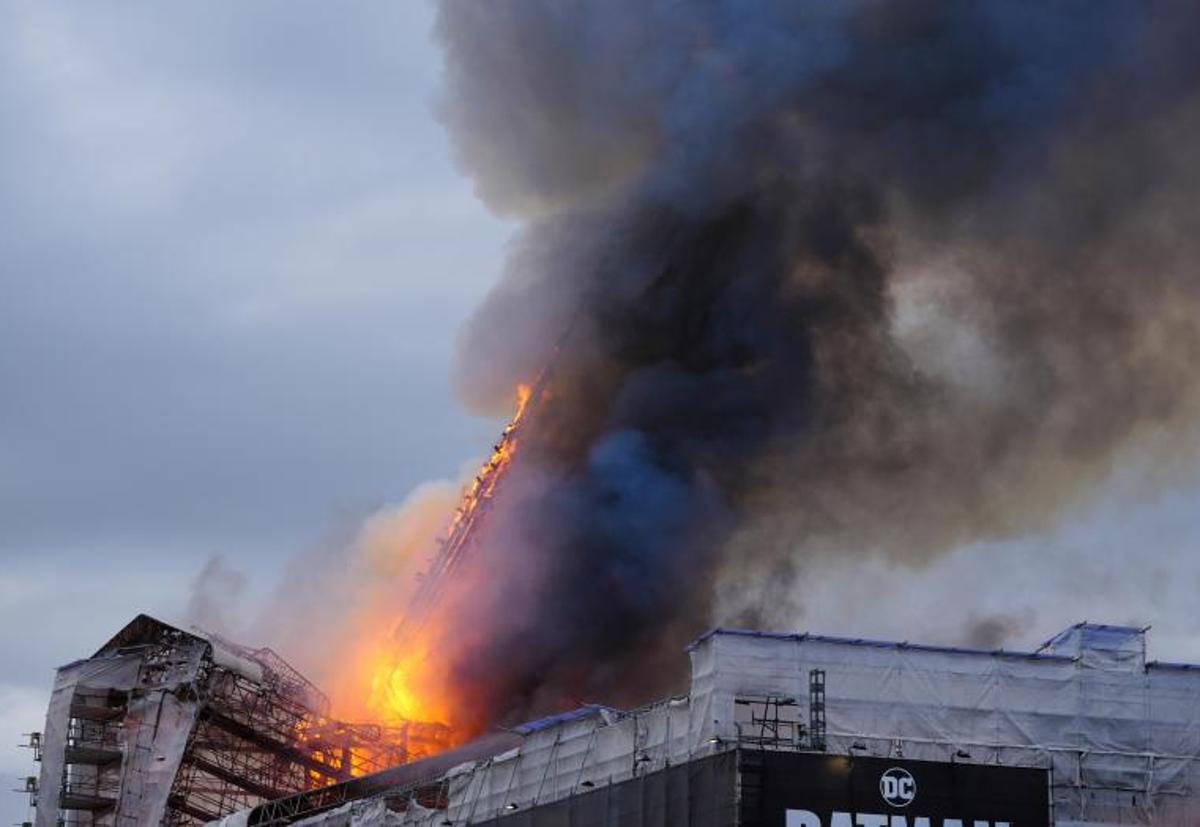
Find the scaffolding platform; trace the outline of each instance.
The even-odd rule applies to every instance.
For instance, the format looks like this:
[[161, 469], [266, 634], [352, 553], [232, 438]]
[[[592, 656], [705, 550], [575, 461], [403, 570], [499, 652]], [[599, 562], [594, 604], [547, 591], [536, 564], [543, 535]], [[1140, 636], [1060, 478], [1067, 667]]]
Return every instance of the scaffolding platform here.
[[184, 827], [201, 824], [256, 804], [338, 784], [445, 749], [450, 731], [440, 724], [418, 723], [394, 727], [338, 721], [329, 716], [329, 701], [321, 691], [270, 649], [250, 649], [199, 631], [186, 631], [141, 614], [90, 657], [59, 668], [44, 728], [38, 742], [41, 764], [34, 827], [136, 827], [159, 824]]

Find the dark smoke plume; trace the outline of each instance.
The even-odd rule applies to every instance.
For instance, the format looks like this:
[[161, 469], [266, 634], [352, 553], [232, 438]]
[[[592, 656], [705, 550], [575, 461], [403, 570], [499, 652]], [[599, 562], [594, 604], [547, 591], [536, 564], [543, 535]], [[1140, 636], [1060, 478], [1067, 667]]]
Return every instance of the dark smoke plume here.
[[445, 51], [447, 91], [441, 110], [462, 165], [491, 209], [524, 222], [502, 278], [463, 335], [460, 386], [470, 405], [493, 411], [549, 363], [552, 376], [481, 555], [492, 587], [474, 601], [481, 631], [458, 672], [490, 717], [520, 716], [579, 696], [630, 704], [675, 687], [688, 638], [716, 622], [765, 623], [787, 616], [793, 587], [816, 555], [881, 553], [916, 564], [961, 543], [1044, 528], [1130, 456], [1152, 465], [1191, 459], [1194, 446], [1200, 354], [1200, 6], [1193, 2], [836, 2], [490, 0], [442, 5], [437, 32]]

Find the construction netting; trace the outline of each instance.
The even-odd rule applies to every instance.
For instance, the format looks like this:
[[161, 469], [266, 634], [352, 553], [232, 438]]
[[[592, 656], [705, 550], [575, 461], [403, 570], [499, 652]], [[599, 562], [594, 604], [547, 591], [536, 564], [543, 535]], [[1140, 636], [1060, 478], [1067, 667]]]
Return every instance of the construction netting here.
[[169, 792], [184, 754], [200, 705], [196, 700], [176, 693], [174, 689], [195, 679], [204, 650], [200, 644], [179, 648], [172, 660], [149, 664], [137, 653], [79, 661], [58, 670], [45, 723], [36, 822], [37, 827], [78, 824], [104, 824], [156, 826], [163, 822]]
[[806, 701], [814, 669], [825, 673], [827, 747], [830, 752], [1050, 768], [1054, 816], [1058, 824], [1193, 825], [1200, 791], [1200, 672], [1184, 665], [1146, 663], [1144, 630], [1081, 624], [1053, 638], [1037, 653], [986, 652], [801, 635], [785, 636], [740, 632], [715, 632], [693, 647], [692, 703], [703, 722], [702, 737], [738, 737], [734, 723], [738, 698], [775, 695]]
[[610, 827], [615, 824], [641, 827], [724, 827], [735, 823], [737, 766], [735, 752], [725, 752], [702, 759], [634, 776], [623, 781], [580, 790], [575, 794], [545, 803], [522, 806], [512, 803], [499, 810], [473, 816], [454, 810], [429, 809], [413, 801], [401, 813], [390, 810], [383, 799], [354, 803], [317, 818], [298, 824], [318, 824], [322, 827], [370, 827], [426, 821], [436, 824], [461, 823], [495, 825], [499, 827]]
[[[671, 823], [621, 819], [622, 793], [599, 794], [606, 790], [637, 789], [640, 801], [654, 800], [646, 779], [729, 755], [735, 746], [887, 758], [1049, 769], [1051, 818], [1057, 825], [1194, 825], [1200, 797], [1200, 671], [1184, 665], [1146, 663], [1143, 630], [1082, 624], [1052, 639], [1037, 653], [988, 652], [814, 636], [716, 631], [691, 647], [693, 675], [690, 695], [627, 713], [592, 706], [528, 726], [520, 746], [484, 760], [464, 764], [443, 775], [436, 789], [400, 789], [305, 822], [333, 827], [345, 824], [435, 825], [493, 823], [582, 825], [589, 806], [610, 814], [606, 824]], [[819, 738], [812, 707], [821, 704]], [[538, 822], [532, 812], [557, 813]]]

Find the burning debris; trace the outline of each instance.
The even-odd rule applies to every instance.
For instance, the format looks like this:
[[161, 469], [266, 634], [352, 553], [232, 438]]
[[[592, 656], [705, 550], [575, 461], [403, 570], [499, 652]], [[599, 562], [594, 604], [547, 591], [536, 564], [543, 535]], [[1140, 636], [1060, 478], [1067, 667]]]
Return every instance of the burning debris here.
[[[155, 808], [147, 822], [195, 823], [254, 802], [304, 791], [459, 744], [488, 729], [596, 699], [628, 708], [682, 687], [684, 644], [711, 624], [794, 626], [796, 585], [812, 560], [868, 552], [917, 563], [969, 541], [1014, 535], [1053, 523], [1064, 506], [1086, 498], [1117, 464], [1193, 462], [1200, 411], [1200, 200], [1199, 6], [1188, 3], [781, 3], [493, 2], [441, 5], [437, 34], [445, 50], [448, 91], [441, 110], [461, 160], [488, 206], [522, 222], [504, 277], [471, 321], [463, 340], [461, 383], [468, 403], [490, 414], [517, 395], [516, 414], [454, 510], [448, 495], [423, 499], [402, 517], [406, 541], [347, 613], [347, 626], [322, 659], [347, 693], [387, 730], [337, 723], [307, 685], [271, 658], [143, 619], [90, 660], [64, 668], [52, 703], [46, 753], [67, 756], [42, 770], [55, 807], [122, 813], [126, 791]], [[117, 678], [88, 671], [99, 660]]]

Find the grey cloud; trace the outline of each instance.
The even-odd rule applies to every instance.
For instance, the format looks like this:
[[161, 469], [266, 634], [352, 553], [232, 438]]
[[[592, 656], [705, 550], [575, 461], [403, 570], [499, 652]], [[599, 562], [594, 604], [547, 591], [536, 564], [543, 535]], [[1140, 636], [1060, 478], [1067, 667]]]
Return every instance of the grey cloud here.
[[269, 588], [289, 555], [351, 536], [360, 516], [487, 448], [496, 425], [460, 413], [448, 384], [456, 330], [495, 272], [507, 226], [485, 215], [454, 168], [430, 108], [439, 65], [430, 44], [431, 9], [420, 3], [336, 7], [314, 1], [162, 7], [142, 3], [8, 4], [0, 42], [0, 554], [6, 569], [0, 614], [7, 629], [31, 629], [30, 617], [43, 612], [36, 634], [5, 634], [0, 647], [4, 684], [43, 689], [55, 665], [87, 652], [137, 610], [181, 615], [189, 582], [214, 553], [247, 575], [251, 597]]

